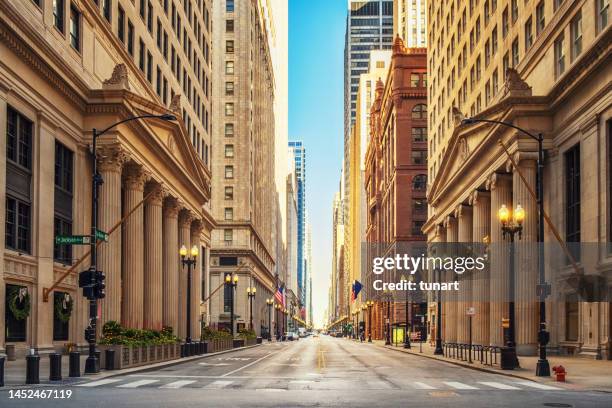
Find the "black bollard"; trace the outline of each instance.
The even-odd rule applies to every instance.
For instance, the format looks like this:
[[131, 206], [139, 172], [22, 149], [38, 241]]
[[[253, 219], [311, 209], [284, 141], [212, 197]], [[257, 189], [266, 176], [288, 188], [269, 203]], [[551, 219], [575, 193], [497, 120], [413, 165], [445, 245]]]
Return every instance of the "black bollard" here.
[[40, 356], [36, 354], [31, 354], [26, 356], [26, 384], [40, 384], [39, 372]]
[[186, 344], [184, 343], [180, 345], [180, 355], [181, 357], [185, 357], [187, 356], [186, 353]]
[[0, 356], [0, 387], [3, 387], [4, 385], [4, 372], [5, 358], [4, 356]]
[[62, 357], [60, 353], [49, 353], [50, 366], [49, 381], [62, 381], [62, 365], [61, 361]]
[[69, 377], [80, 377], [80, 352], [76, 351], [74, 351], [69, 353]]
[[105, 365], [106, 370], [115, 370], [115, 350], [109, 349], [107, 349], [105, 353], [105, 357], [106, 367]]

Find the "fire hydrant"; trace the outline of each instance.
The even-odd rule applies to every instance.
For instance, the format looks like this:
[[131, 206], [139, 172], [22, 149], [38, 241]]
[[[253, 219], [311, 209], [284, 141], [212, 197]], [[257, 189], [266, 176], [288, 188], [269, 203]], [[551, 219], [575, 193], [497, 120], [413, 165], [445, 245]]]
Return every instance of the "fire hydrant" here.
[[565, 382], [565, 377], [567, 373], [564, 367], [560, 365], [559, 366], [555, 366], [552, 368], [554, 373], [555, 373], [556, 379], [556, 381], [561, 382]]

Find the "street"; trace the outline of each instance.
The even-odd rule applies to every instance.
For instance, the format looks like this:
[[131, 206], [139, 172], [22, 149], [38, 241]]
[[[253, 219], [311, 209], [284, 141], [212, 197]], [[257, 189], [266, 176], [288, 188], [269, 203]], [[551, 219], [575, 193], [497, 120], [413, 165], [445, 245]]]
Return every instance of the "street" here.
[[[404, 406], [425, 407], [609, 407], [612, 397], [606, 393], [574, 389], [569, 385], [543, 384], [482, 372], [395, 351], [370, 344], [324, 336], [283, 343], [265, 343], [261, 346], [188, 362], [155, 370], [91, 381], [84, 377], [73, 383], [66, 380], [61, 384], [44, 384], [37, 387], [43, 389], [63, 389], [73, 391], [70, 399], [36, 400], [36, 406], [44, 407], [97, 406], [162, 407], [222, 406], [243, 407], [290, 407], [313, 406], [392, 407]], [[0, 390], [0, 398], [3, 407], [31, 406], [34, 401], [10, 398], [11, 387]]]

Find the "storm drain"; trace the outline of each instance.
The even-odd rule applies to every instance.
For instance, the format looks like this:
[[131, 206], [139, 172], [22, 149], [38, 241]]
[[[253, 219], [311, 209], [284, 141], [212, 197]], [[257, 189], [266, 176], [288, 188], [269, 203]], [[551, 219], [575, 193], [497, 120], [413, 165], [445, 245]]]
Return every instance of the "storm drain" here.
[[572, 408], [573, 406], [573, 405], [565, 403], [558, 403], [553, 402], [549, 403], [544, 403], [543, 405], [547, 407], [560, 408]]

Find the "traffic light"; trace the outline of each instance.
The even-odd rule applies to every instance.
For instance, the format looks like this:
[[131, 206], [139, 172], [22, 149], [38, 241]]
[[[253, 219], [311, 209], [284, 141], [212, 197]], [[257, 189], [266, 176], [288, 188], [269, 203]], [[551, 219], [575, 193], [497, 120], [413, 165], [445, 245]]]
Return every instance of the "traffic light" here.
[[94, 294], [96, 298], [101, 299], [105, 298], [105, 273], [102, 271], [97, 271], [96, 273], [95, 280], [96, 282], [94, 288]]
[[94, 284], [93, 280], [95, 271], [89, 269], [79, 273], [79, 287], [83, 288], [83, 296], [91, 300], [94, 298]]

